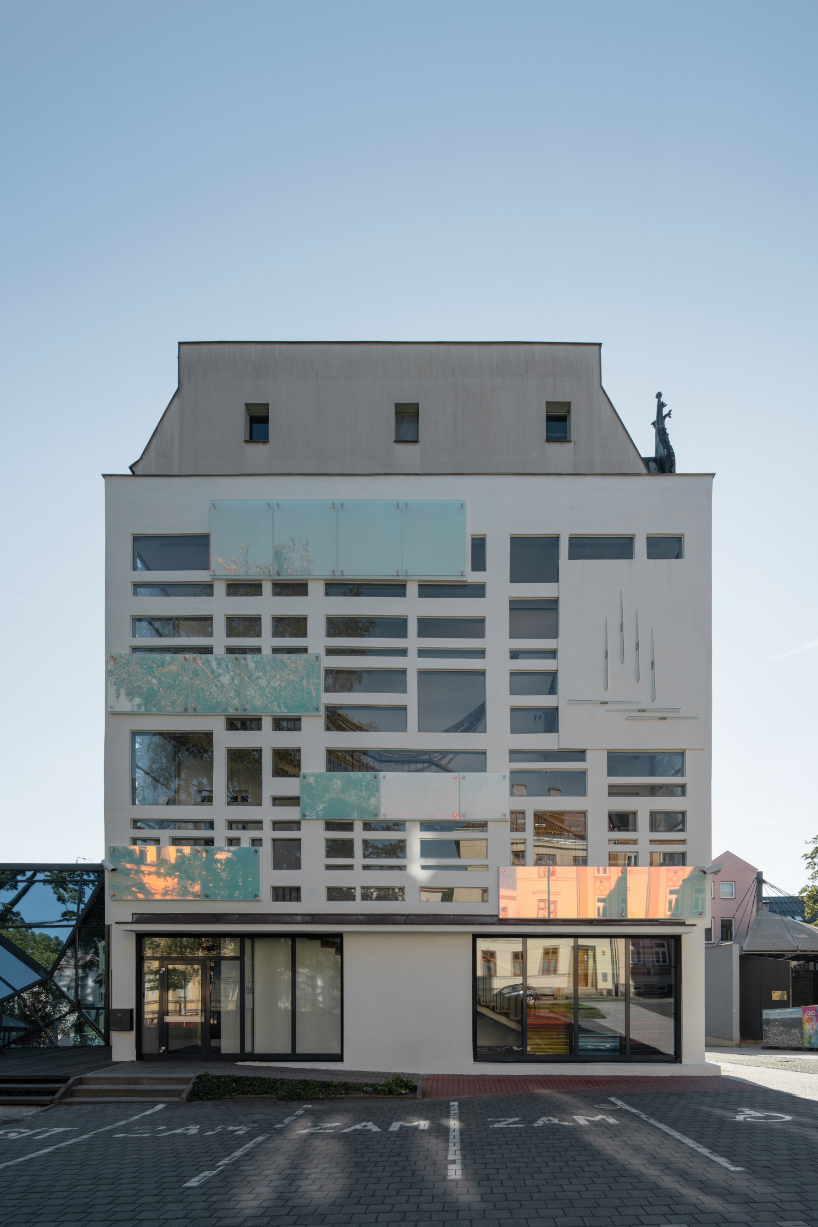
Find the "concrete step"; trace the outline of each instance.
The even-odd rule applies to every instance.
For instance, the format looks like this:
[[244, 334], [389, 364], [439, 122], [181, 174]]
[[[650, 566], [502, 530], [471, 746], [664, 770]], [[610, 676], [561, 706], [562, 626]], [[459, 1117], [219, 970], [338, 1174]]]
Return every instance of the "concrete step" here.
[[170, 1100], [179, 1099], [184, 1087], [151, 1084], [127, 1085], [112, 1087], [79, 1086], [71, 1088], [61, 1102], [93, 1099], [99, 1101], [115, 1099], [121, 1100], [140, 1099]]
[[0, 1095], [7, 1097], [30, 1094], [49, 1097], [58, 1092], [68, 1079], [42, 1081], [21, 1080], [13, 1082], [0, 1079]]
[[59, 1099], [59, 1103], [114, 1102], [167, 1102], [180, 1101], [183, 1092], [190, 1082], [190, 1078], [171, 1075], [165, 1078], [156, 1074], [130, 1074], [117, 1077], [108, 1075], [90, 1075], [78, 1077], [71, 1082]]
[[31, 1095], [23, 1094], [10, 1096], [0, 1093], [0, 1105], [5, 1106], [16, 1106], [20, 1105], [35, 1106], [49, 1106], [52, 1102], [52, 1095]]
[[129, 1074], [117, 1077], [106, 1075], [89, 1075], [81, 1077], [75, 1085], [100, 1087], [135, 1086], [142, 1085], [176, 1087], [183, 1089], [190, 1082], [190, 1076], [174, 1075], [165, 1076], [156, 1073], [150, 1074]]

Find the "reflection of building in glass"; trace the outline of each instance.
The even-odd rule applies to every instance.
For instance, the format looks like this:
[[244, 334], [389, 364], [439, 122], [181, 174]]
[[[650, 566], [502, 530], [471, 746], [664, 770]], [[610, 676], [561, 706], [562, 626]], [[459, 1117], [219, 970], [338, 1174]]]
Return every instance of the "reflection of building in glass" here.
[[105, 1020], [106, 939], [102, 866], [55, 865], [0, 866], [0, 1047], [96, 1046], [104, 1044]]

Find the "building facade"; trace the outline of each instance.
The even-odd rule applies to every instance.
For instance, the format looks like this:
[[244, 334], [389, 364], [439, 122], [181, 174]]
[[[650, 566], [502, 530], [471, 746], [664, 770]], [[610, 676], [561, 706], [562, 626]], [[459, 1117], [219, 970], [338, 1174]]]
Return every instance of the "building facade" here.
[[692, 1073], [704, 1059], [703, 963], [709, 889], [697, 867], [710, 862], [710, 474], [650, 473], [601, 386], [599, 346], [531, 344], [212, 343], [179, 346], [179, 388], [130, 473], [106, 476], [106, 888], [114, 1014], [133, 1030], [113, 1031], [114, 1060], [187, 1055], [212, 1059], [329, 1062], [355, 1069], [459, 1072], [628, 1062]]

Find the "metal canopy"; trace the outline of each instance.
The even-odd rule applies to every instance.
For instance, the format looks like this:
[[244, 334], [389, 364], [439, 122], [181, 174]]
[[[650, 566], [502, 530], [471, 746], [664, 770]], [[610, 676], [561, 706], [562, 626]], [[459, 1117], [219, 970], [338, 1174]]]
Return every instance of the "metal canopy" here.
[[749, 929], [747, 937], [742, 946], [742, 954], [818, 954], [818, 929], [801, 921], [765, 910], [760, 910], [757, 914]]

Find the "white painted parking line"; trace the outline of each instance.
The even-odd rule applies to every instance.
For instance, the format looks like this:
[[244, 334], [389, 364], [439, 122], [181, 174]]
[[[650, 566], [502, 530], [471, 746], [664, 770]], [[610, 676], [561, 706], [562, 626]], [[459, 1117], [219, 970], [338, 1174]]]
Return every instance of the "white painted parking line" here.
[[0, 1169], [7, 1167], [50, 1152], [54, 1150], [80, 1142], [97, 1134], [112, 1129], [117, 1128], [132, 1121], [164, 1109], [166, 1105], [160, 1104], [152, 1108], [115, 1123], [65, 1141], [0, 1164]]
[[693, 1140], [648, 1116], [640, 1111], [631, 1107], [615, 1097], [610, 1097], [611, 1102], [614, 1102], [617, 1106], [634, 1114], [664, 1132], [731, 1171], [743, 1171], [745, 1168], [733, 1166], [729, 1161], [706, 1148]]
[[221, 1168], [239, 1158], [269, 1136], [265, 1134], [256, 1137], [239, 1149], [219, 1161], [213, 1169], [207, 1170], [201, 1173], [184, 1184], [182, 1187], [197, 1187], [210, 1177], [218, 1173]]
[[449, 1116], [447, 1123], [449, 1129], [448, 1164], [447, 1179], [455, 1180], [462, 1178], [461, 1146], [460, 1131], [459, 1101], [451, 1101]]

